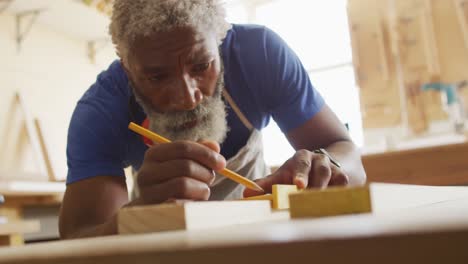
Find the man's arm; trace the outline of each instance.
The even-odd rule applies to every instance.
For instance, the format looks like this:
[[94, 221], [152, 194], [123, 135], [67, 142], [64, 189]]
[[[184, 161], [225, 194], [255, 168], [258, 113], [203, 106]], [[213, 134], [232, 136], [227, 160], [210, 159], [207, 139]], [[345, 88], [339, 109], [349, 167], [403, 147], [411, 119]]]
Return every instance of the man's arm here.
[[61, 209], [59, 221], [59, 229], [61, 238], [75, 238], [99, 236], [117, 234], [117, 229], [116, 214], [121, 207], [128, 203], [128, 194], [124, 177], [100, 176], [94, 177], [73, 183], [68, 185], [64, 197]]
[[[281, 166], [278, 170], [264, 178], [256, 181], [266, 192], [271, 192], [272, 185], [277, 184], [295, 184], [300, 188], [313, 187], [324, 188], [328, 186], [339, 185], [361, 185], [365, 183], [366, 179], [366, 175], [361, 160], [359, 151], [350, 139], [344, 126], [326, 104], [320, 111], [302, 125], [287, 133], [287, 137], [291, 144], [296, 150], [295, 154]], [[325, 148], [330, 155], [340, 164], [340, 167], [335, 166], [326, 155], [312, 152], [319, 148]], [[247, 197], [261, 194], [246, 188], [243, 195]]]
[[156, 145], [146, 151], [143, 163], [138, 173], [138, 180], [134, 183], [139, 185], [140, 198], [128, 203], [128, 194], [124, 177], [106, 176], [94, 177], [68, 184], [61, 210], [59, 226], [60, 233], [62, 238], [77, 238], [117, 234], [117, 226], [116, 215], [119, 209], [125, 206], [156, 204], [175, 199], [192, 200], [208, 200], [210, 193], [209, 185], [216, 179], [213, 171], [224, 169], [226, 161], [219, 153], [219, 146], [216, 142], [206, 141], [195, 142], [185, 141], [176, 141], [176, 142]]
[[348, 177], [350, 185], [361, 185], [365, 183], [366, 179], [366, 174], [362, 164], [360, 152], [351, 140], [345, 127], [327, 105], [324, 105], [322, 110], [304, 124], [288, 133], [287, 137], [292, 146], [297, 150], [302, 149], [306, 149], [310, 151], [320, 148], [325, 148], [330, 155], [340, 163], [341, 168]]

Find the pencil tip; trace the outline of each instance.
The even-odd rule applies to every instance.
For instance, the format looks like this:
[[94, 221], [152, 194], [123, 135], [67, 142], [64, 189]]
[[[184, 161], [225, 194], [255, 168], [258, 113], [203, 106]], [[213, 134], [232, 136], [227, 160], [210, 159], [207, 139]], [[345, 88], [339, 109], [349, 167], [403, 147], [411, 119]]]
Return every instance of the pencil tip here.
[[255, 187], [254, 190], [257, 191], [261, 192], [265, 192], [263, 188], [256, 184], [253, 186]]

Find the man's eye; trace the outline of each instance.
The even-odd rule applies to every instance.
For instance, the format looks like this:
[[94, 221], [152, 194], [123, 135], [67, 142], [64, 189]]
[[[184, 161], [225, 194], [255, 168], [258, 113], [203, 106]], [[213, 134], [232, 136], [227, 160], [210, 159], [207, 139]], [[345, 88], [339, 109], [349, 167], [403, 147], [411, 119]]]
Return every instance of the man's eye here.
[[193, 66], [193, 71], [198, 73], [206, 71], [208, 69], [210, 65], [210, 63], [203, 63], [201, 64], [197, 64]]
[[166, 75], [162, 74], [156, 74], [158, 75], [153, 75], [148, 77], [149, 80], [152, 81], [160, 81], [165, 79]]

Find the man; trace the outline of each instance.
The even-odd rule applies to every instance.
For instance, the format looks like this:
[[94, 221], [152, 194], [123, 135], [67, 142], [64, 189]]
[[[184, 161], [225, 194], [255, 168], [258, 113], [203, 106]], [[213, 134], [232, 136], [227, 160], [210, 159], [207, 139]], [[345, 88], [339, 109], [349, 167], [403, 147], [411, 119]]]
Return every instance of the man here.
[[[214, 173], [226, 167], [254, 180], [269, 193], [273, 184], [296, 184], [299, 188], [314, 187], [323, 188], [333, 185], [356, 185], [365, 183], [365, 175], [358, 151], [349, 138], [346, 130], [310, 83], [307, 73], [296, 56], [276, 34], [264, 27], [248, 25], [230, 25], [225, 21], [223, 7], [215, 0], [115, 0], [110, 32], [120, 58], [98, 77], [96, 82], [84, 95], [77, 105], [70, 124], [67, 151], [69, 168], [66, 191], [60, 217], [60, 232], [62, 237], [69, 238], [116, 234], [115, 216], [120, 207], [127, 206], [160, 203], [175, 200], [213, 200], [230, 199], [260, 194], [243, 188], [234, 182]], [[263, 160], [260, 130], [268, 124], [270, 117], [274, 118], [297, 152], [271, 176]], [[152, 130], [174, 141], [167, 144], [152, 144], [126, 128], [131, 121], [146, 125]], [[138, 173], [136, 184], [140, 195], [129, 203], [123, 169], [131, 165]], [[322, 148], [326, 151], [313, 151]]]

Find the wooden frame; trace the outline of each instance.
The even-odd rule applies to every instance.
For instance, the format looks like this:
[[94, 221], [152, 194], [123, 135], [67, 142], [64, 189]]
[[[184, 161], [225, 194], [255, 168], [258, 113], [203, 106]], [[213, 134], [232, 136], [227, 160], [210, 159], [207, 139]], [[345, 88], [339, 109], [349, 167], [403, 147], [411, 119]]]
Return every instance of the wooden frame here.
[[[48, 149], [46, 145], [45, 140], [39, 120], [30, 116], [30, 112], [27, 108], [19, 92], [16, 92], [14, 96], [13, 100], [9, 108], [8, 119], [6, 120], [6, 124], [1, 145], [7, 150], [11, 150], [15, 153], [21, 152], [24, 145], [25, 141], [29, 139], [35, 155], [38, 159], [39, 171], [45, 172], [49, 181], [57, 181], [50, 158]], [[16, 120], [19, 111], [22, 116], [20, 124], [19, 132], [13, 130], [12, 124], [16, 123], [20, 120]], [[5, 160], [10, 163], [11, 161], [6, 157], [12, 153], [0, 153], [0, 159]], [[34, 177], [29, 179], [28, 178], [16, 179], [19, 180], [38, 180]], [[38, 176], [35, 174], [29, 174], [31, 175]], [[13, 147], [12, 144], [16, 144]]]

